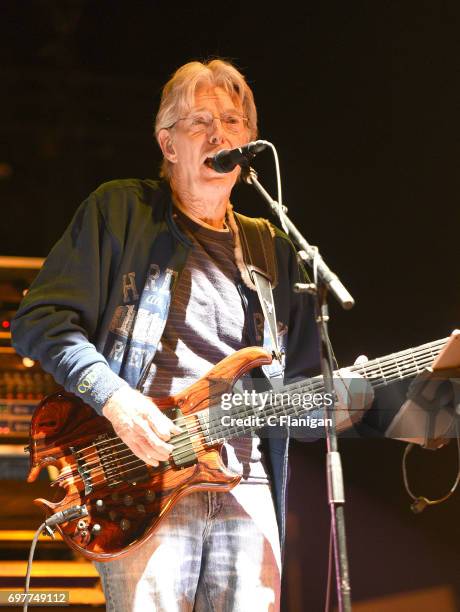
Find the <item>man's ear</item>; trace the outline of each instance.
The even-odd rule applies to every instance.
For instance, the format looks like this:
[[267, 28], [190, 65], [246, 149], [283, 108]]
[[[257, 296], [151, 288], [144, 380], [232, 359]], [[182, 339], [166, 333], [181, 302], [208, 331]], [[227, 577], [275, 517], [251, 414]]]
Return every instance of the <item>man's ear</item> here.
[[175, 148], [171, 136], [170, 131], [166, 129], [161, 129], [158, 133], [158, 142], [163, 154], [164, 158], [173, 163], [177, 162], [177, 157]]

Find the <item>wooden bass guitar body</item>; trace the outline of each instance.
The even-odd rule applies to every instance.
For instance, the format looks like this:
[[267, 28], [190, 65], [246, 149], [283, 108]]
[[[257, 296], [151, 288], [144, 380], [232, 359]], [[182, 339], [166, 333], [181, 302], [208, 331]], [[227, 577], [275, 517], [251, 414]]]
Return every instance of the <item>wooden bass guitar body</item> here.
[[271, 357], [260, 347], [249, 347], [239, 351], [220, 362], [204, 377], [174, 397], [155, 400], [158, 406], [181, 426], [184, 432], [171, 440], [175, 448], [169, 461], [161, 463], [155, 468], [146, 464], [132, 454], [116, 435], [109, 421], [70, 393], [57, 393], [45, 399], [36, 409], [31, 424], [29, 482], [34, 482], [42, 468], [52, 465], [58, 469], [59, 475], [52, 485], [57, 488], [53, 502], [42, 498], [33, 501], [43, 508], [48, 516], [75, 506], [85, 506], [87, 516], [61, 523], [57, 527], [66, 543], [89, 560], [108, 561], [122, 557], [138, 547], [154, 533], [158, 525], [181, 497], [196, 491], [230, 491], [242, 477], [227, 469], [221, 460], [220, 451], [222, 443], [210, 445], [205, 439], [202, 420], [195, 414], [219, 403], [222, 393], [230, 392], [236, 380], [250, 369], [271, 362]]
[[[271, 356], [259, 347], [249, 347], [240, 350], [220, 362], [204, 377], [174, 397], [155, 400], [158, 406], [182, 428], [183, 433], [170, 438], [174, 449], [168, 461], [155, 468], [138, 459], [116, 435], [108, 420], [96, 414], [91, 408], [70, 394], [58, 393], [46, 398], [35, 411], [31, 425], [29, 482], [35, 480], [42, 468], [51, 465], [56, 466], [59, 474], [53, 484], [57, 487], [57, 495], [52, 502], [41, 498], [34, 501], [51, 516], [58, 512], [71, 512], [82, 507], [88, 515], [59, 524], [58, 528], [64, 539], [70, 546], [89, 559], [102, 561], [119, 558], [139, 546], [154, 533], [157, 526], [181, 497], [196, 491], [228, 491], [238, 483], [241, 476], [227, 469], [221, 461], [220, 450], [225, 440], [248, 434], [261, 428], [258, 423], [242, 427], [225, 425], [217, 408], [222, 406], [222, 394], [231, 392], [236, 381], [251, 368], [271, 363]], [[458, 331], [449, 338], [441, 339], [348, 368], [365, 378], [374, 389], [424, 373], [434, 363], [440, 368], [458, 364]], [[305, 394], [310, 398], [325, 392], [322, 375], [285, 385], [275, 394], [273, 402], [256, 398], [249, 404], [238, 409], [238, 416], [252, 418], [264, 410], [267, 416], [280, 419], [305, 415], [307, 408], [301, 404], [277, 400], [276, 396]], [[451, 422], [433, 442], [432, 449], [445, 443], [455, 420], [452, 415]]]

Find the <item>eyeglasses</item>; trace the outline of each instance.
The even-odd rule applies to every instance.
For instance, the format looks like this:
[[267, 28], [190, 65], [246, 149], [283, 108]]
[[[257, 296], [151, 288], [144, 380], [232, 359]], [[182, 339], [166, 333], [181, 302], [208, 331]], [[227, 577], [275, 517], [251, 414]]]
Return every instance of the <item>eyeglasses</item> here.
[[183, 121], [186, 130], [191, 133], [195, 134], [209, 130], [213, 124], [215, 119], [219, 119], [225, 131], [235, 134], [242, 132], [248, 122], [248, 118], [237, 112], [228, 112], [224, 113], [219, 116], [214, 116], [210, 111], [200, 111], [192, 113], [188, 117], [179, 118], [170, 128], [174, 127], [179, 121]]

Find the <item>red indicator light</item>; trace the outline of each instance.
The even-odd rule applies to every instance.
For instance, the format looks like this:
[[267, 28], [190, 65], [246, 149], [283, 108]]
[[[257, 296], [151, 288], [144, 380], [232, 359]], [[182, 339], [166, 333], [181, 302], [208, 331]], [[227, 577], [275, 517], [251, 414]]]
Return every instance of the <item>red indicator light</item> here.
[[3, 329], [8, 329], [10, 326], [10, 322], [8, 320], [4, 320], [3, 319], [2, 324]]

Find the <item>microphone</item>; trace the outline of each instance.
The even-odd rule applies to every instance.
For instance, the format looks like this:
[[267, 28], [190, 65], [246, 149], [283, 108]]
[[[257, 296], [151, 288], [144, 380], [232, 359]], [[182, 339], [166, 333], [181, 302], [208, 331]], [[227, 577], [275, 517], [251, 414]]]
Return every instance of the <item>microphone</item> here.
[[253, 157], [271, 144], [263, 140], [258, 140], [249, 143], [241, 147], [230, 150], [223, 150], [206, 160], [206, 164], [219, 173], [227, 173], [232, 171], [237, 165], [246, 166]]

